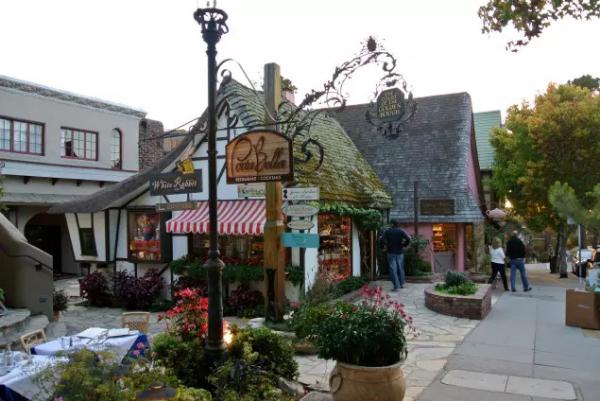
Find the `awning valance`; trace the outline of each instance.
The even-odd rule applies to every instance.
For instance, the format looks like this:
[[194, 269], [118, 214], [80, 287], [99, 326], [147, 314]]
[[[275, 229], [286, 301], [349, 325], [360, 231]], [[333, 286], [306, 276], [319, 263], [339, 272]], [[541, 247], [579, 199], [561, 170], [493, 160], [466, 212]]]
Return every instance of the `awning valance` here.
[[[266, 219], [266, 207], [265, 200], [234, 200], [230, 201], [219, 201], [217, 206], [218, 234], [249, 235], [262, 235], [264, 231], [264, 226]], [[166, 228], [167, 232], [180, 234], [193, 233], [209, 233], [209, 213], [208, 202], [199, 202], [198, 208], [191, 210], [187, 210], [166, 222]]]

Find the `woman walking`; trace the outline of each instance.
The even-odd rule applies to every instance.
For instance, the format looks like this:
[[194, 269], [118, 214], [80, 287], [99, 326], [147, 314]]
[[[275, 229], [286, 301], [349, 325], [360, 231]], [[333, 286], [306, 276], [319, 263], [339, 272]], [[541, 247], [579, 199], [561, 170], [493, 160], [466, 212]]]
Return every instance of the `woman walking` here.
[[501, 245], [500, 239], [494, 238], [492, 242], [492, 248], [490, 253], [491, 259], [491, 266], [492, 272], [490, 277], [487, 283], [492, 284], [496, 279], [499, 272], [500, 274], [505, 291], [508, 291], [508, 286], [506, 274], [505, 269], [505, 255], [503, 249]]

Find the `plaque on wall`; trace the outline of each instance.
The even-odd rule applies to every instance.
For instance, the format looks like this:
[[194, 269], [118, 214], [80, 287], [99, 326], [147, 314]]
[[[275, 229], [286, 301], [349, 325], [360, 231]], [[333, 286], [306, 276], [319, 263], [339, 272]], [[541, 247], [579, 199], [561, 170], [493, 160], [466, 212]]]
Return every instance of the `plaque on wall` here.
[[454, 199], [420, 199], [420, 215], [455, 215], [454, 206]]

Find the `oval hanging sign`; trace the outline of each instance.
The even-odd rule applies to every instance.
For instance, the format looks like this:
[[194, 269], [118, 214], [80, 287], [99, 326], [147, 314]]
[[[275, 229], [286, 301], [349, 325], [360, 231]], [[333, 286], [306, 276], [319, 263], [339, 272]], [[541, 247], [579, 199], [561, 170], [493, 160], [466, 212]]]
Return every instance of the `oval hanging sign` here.
[[283, 207], [282, 212], [286, 215], [290, 217], [308, 217], [317, 214], [319, 210], [318, 207], [313, 206], [304, 204], [293, 204], [295, 205], [290, 205]]
[[294, 220], [287, 223], [287, 227], [293, 230], [309, 230], [313, 228], [315, 224], [308, 220]]

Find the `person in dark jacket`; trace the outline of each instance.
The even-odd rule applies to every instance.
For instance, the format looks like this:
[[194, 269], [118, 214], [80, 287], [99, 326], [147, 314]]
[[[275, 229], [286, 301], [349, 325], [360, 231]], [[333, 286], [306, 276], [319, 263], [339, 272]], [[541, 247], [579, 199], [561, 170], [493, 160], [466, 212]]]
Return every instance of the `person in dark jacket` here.
[[403, 288], [405, 282], [404, 263], [404, 256], [403, 252], [404, 248], [410, 244], [410, 238], [405, 231], [400, 228], [400, 222], [394, 219], [392, 222], [392, 226], [384, 231], [381, 239], [382, 243], [387, 249], [387, 256], [389, 268], [391, 274], [393, 286], [392, 292], [398, 291], [399, 288]]
[[517, 236], [518, 232], [514, 231], [511, 237], [507, 242], [507, 255], [510, 260], [511, 275], [510, 278], [511, 289], [514, 293], [516, 290], [516, 271], [519, 270], [524, 291], [526, 292], [532, 290], [528, 283], [525, 265], [525, 257], [526, 249], [524, 244]]

